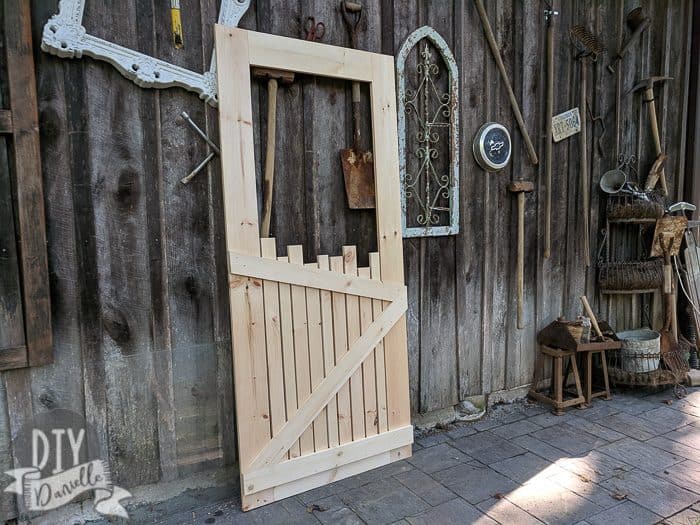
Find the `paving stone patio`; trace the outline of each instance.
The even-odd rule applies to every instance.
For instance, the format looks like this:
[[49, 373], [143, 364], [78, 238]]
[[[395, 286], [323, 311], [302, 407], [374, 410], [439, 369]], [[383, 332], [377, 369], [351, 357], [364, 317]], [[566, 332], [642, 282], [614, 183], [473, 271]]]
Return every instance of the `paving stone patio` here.
[[237, 498], [162, 518], [161, 523], [312, 524], [513, 524], [642, 525], [647, 524], [700, 525], [700, 388], [695, 388], [682, 400], [675, 400], [670, 391], [646, 395], [628, 392], [616, 392], [612, 401], [596, 400], [588, 410], [572, 410], [557, 418], [541, 405], [525, 402], [496, 406], [480, 422], [456, 424], [416, 438], [413, 457], [247, 513], [240, 512]]

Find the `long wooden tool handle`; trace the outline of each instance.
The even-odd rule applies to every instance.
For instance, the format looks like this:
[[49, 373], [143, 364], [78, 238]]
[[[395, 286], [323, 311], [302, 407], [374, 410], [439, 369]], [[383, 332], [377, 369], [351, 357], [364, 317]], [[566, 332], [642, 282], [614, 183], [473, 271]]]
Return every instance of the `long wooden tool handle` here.
[[524, 316], [523, 312], [524, 294], [524, 237], [525, 201], [525, 193], [521, 192], [517, 194], [518, 216], [517, 260], [516, 279], [517, 277], [517, 325], [518, 329], [524, 328]]
[[529, 158], [534, 165], [538, 165], [538, 158], [536, 152], [526, 128], [517, 100], [514, 93], [506, 70], [504, 65], [492, 30], [482, 0], [475, 0], [476, 5], [479, 13], [487, 40], [503, 81], [506, 87], [510, 101], [511, 106], [525, 143]]
[[552, 16], [550, 16], [547, 25], [547, 38], [546, 61], [547, 73], [546, 96], [545, 135], [545, 220], [544, 258], [549, 258], [551, 255], [551, 220], [552, 198], [552, 129], [553, 107], [554, 81], [553, 67], [554, 63], [553, 24]]
[[591, 308], [586, 296], [585, 295], [580, 297], [580, 299], [586, 312], [588, 316], [591, 320], [591, 323], [597, 335], [602, 339], [604, 337], [600, 328], [597, 321], [596, 317]]
[[580, 140], [580, 158], [581, 180], [583, 207], [583, 245], [585, 266], [589, 267], [591, 263], [590, 256], [590, 188], [588, 166], [587, 119], [587, 104], [586, 100], [587, 82], [587, 70], [585, 58], [580, 60], [580, 119], [581, 123]]
[[276, 115], [277, 93], [277, 80], [271, 77], [268, 81], [268, 109], [267, 124], [266, 155], [264, 173], [262, 225], [261, 226], [261, 237], [265, 238], [269, 237], [273, 196], [274, 174], [276, 139]]
[[[648, 111], [651, 129], [657, 156], [663, 154], [660, 138], [660, 134], [659, 130], [653, 91], [653, 88], [648, 88], [645, 92], [645, 97], [644, 99], [648, 106]], [[665, 170], [662, 166], [659, 176], [659, 179], [661, 183], [662, 190], [664, 195], [668, 196], [668, 189], [665, 174]]]

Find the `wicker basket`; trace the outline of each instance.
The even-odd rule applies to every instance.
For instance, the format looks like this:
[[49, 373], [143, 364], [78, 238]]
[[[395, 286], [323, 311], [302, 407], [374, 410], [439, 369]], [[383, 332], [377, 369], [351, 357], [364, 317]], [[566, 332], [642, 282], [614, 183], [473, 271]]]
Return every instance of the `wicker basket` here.
[[663, 269], [661, 259], [653, 259], [646, 261], [618, 262], [600, 262], [598, 279], [599, 285], [602, 290], [646, 290], [660, 288], [663, 283]]
[[648, 193], [649, 200], [645, 200], [631, 195], [609, 195], [607, 201], [606, 212], [608, 220], [621, 219], [657, 219], [663, 217], [664, 209], [663, 196], [657, 193]]

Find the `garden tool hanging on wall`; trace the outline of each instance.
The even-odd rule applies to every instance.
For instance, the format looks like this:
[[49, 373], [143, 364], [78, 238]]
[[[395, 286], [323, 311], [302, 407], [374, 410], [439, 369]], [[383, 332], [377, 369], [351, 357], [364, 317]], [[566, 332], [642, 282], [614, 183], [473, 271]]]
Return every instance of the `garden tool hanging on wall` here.
[[587, 124], [587, 96], [586, 98], [588, 69], [589, 62], [595, 62], [599, 54], [605, 53], [605, 48], [596, 37], [581, 25], [575, 25], [570, 30], [570, 36], [573, 44], [579, 52], [575, 58], [580, 62], [580, 111], [581, 121], [580, 144], [580, 162], [583, 216], [583, 246], [585, 267], [591, 265], [590, 250], [590, 181], [588, 161]]
[[[368, 209], [375, 208], [375, 190], [373, 166], [373, 156], [371, 151], [364, 151], [360, 149], [360, 111], [361, 103], [359, 82], [353, 81], [352, 86], [352, 106], [353, 144], [352, 148], [341, 149], [340, 154], [349, 209]], [[362, 5], [354, 2], [342, 1], [340, 8], [343, 18], [349, 32], [351, 48], [357, 49], [357, 30], [363, 16]]]

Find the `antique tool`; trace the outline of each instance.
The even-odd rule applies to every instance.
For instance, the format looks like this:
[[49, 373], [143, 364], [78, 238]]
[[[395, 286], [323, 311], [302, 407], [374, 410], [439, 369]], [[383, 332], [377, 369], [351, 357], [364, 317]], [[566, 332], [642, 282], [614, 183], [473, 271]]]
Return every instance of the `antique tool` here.
[[[352, 111], [353, 133], [353, 148], [341, 149], [340, 154], [349, 209], [368, 209], [375, 208], [375, 191], [373, 165], [373, 156], [371, 151], [361, 151], [360, 146], [360, 107], [361, 103], [359, 82], [352, 81]], [[341, 6], [341, 12], [349, 33], [351, 48], [357, 49], [357, 30], [363, 16], [362, 5], [354, 2], [342, 1]]]
[[579, 52], [576, 57], [580, 62], [580, 105], [581, 121], [580, 144], [580, 161], [583, 207], [583, 239], [584, 261], [587, 268], [591, 263], [590, 256], [590, 184], [588, 168], [587, 143], [587, 99], [586, 95], [587, 87], [587, 62], [597, 60], [597, 56], [605, 52], [605, 49], [601, 42], [580, 24], [569, 29], [572, 41]]
[[269, 237], [273, 195], [276, 139], [276, 114], [278, 82], [285, 84], [291, 84], [294, 80], [294, 73], [278, 70], [263, 68], [252, 68], [252, 77], [267, 79], [268, 101], [266, 151], [263, 186], [263, 198], [261, 232], [261, 237]]
[[517, 181], [512, 183], [508, 187], [508, 191], [517, 194], [518, 217], [517, 252], [517, 267], [516, 271], [517, 289], [517, 325], [518, 329], [522, 329], [524, 325], [523, 305], [524, 299], [524, 257], [525, 253], [524, 240], [525, 206], [525, 194], [534, 191], [534, 183], [527, 181]]
[[554, 31], [553, 22], [553, 17], [559, 14], [549, 7], [544, 12], [546, 24], [546, 66], [547, 70], [546, 87], [545, 143], [545, 222], [544, 257], [549, 258], [551, 254], [551, 220], [552, 198], [552, 129], [554, 86], [554, 48], [553, 35]]
[[[653, 76], [641, 80], [633, 87], [632, 92], [640, 90], [644, 91], [643, 101], [647, 104], [650, 125], [655, 146], [657, 158], [663, 153], [658, 126], [653, 88], [655, 83], [673, 79], [672, 77], [664, 76]], [[668, 195], [667, 183], [664, 170], [662, 166], [658, 179], [661, 183], [662, 190], [664, 195]], [[648, 187], [651, 181], [647, 181], [644, 187]], [[656, 183], [654, 180], [654, 188]]]
[[501, 77], [505, 85], [513, 112], [519, 127], [521, 131], [530, 160], [534, 165], [538, 165], [538, 158], [536, 152], [526, 128], [520, 108], [512, 88], [508, 74], [506, 70], [496, 41], [483, 4], [483, 0], [475, 0], [476, 6], [483, 25], [484, 32]]
[[615, 72], [614, 66], [624, 57], [631, 47], [639, 38], [643, 32], [647, 29], [650, 24], [650, 19], [644, 16], [641, 7], [637, 7], [628, 13], [626, 20], [628, 26], [633, 33], [628, 40], [616, 55], [607, 67], [608, 70], [611, 74]]
[[208, 145], [212, 151], [186, 176], [181, 179], [180, 182], [185, 185], [189, 183], [199, 172], [203, 170], [206, 166], [216, 155], [220, 155], [220, 149], [206, 134], [202, 129], [197, 126], [186, 112], [182, 110], [181, 116], [197, 133]]
[[184, 37], [181, 19], [180, 0], [170, 0], [171, 10], [171, 24], [173, 39], [174, 48], [180, 49], [184, 47]]
[[596, 317], [585, 295], [580, 297], [580, 299], [584, 308], [587, 316], [590, 318], [592, 326], [596, 333], [597, 337], [601, 340], [605, 339], [599, 325]]
[[325, 24], [322, 22], [316, 22], [315, 17], [307, 17], [304, 25], [305, 39], [311, 41], [320, 41], [324, 37], [325, 33]]

